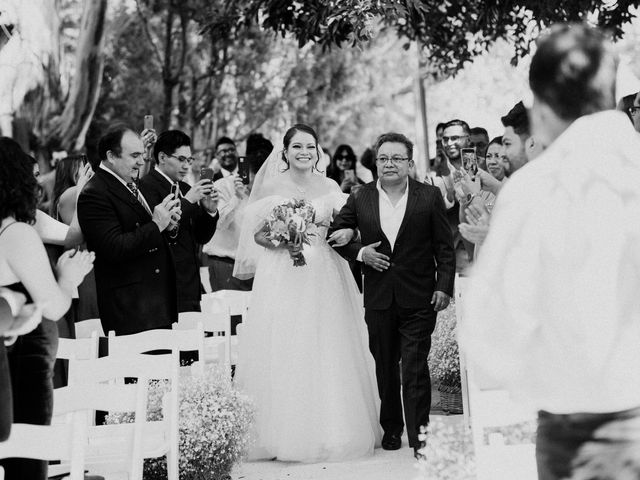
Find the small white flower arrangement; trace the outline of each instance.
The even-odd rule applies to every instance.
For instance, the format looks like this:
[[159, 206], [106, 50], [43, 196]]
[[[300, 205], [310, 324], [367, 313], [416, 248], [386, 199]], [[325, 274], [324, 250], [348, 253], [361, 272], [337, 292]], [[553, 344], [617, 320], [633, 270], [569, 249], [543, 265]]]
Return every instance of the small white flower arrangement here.
[[[233, 386], [227, 370], [214, 366], [208, 366], [203, 375], [181, 378], [179, 394], [179, 462], [180, 480], [218, 480], [229, 479], [232, 467], [247, 454], [250, 444], [250, 428], [254, 418], [254, 408], [248, 398], [237, 391]], [[149, 409], [148, 420], [157, 420], [162, 418], [161, 410], [162, 398], [168, 387], [167, 382], [151, 382], [149, 389]], [[145, 480], [163, 480], [167, 478], [165, 457], [145, 460], [144, 475]], [[116, 413], [107, 415], [106, 423], [111, 424], [132, 422], [134, 413]]]

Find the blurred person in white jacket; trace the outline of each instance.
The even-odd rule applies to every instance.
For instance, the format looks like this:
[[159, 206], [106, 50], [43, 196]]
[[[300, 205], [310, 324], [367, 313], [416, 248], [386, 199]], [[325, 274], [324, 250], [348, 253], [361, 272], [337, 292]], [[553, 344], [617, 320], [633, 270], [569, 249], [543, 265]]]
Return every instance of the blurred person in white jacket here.
[[539, 479], [592, 478], [640, 478], [640, 278], [640, 215], [640, 139], [623, 113], [614, 111], [617, 61], [599, 31], [585, 25], [557, 25], [540, 42], [530, 65], [529, 82], [535, 98], [530, 112], [533, 134], [546, 150], [532, 162], [512, 176], [499, 193], [492, 215], [491, 227], [476, 264], [463, 302], [464, 322], [458, 327], [461, 346], [477, 376], [511, 392], [513, 398], [539, 411], [536, 450]]

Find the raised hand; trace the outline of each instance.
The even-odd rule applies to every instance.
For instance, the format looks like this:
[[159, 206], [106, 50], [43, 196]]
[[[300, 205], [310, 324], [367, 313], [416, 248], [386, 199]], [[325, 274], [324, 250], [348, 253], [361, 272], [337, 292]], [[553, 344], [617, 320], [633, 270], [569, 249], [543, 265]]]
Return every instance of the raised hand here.
[[334, 231], [327, 239], [328, 243], [335, 247], [341, 247], [346, 245], [353, 239], [355, 235], [355, 230], [353, 229], [345, 228]]
[[86, 184], [92, 177], [94, 173], [91, 164], [87, 163], [79, 169], [78, 175], [78, 179], [76, 183], [77, 185], [78, 196]]
[[180, 206], [180, 200], [174, 198], [173, 194], [169, 194], [164, 198], [162, 202], [155, 207], [153, 211], [152, 220], [158, 227], [161, 232], [165, 230], [170, 225], [171, 221], [177, 222], [180, 218], [181, 213]]
[[142, 139], [145, 151], [145, 158], [144, 156], [145, 161], [149, 161], [151, 158], [151, 153], [154, 146], [157, 140], [157, 135], [155, 129], [146, 129], [141, 132], [141, 139]]
[[219, 195], [218, 191], [214, 189], [209, 195], [204, 197], [200, 202], [203, 208], [213, 215], [217, 210], [218, 203], [219, 199]]
[[204, 198], [210, 195], [214, 190], [212, 181], [208, 179], [202, 179], [195, 184], [187, 193], [184, 197], [191, 203], [196, 203], [200, 201]]
[[235, 194], [238, 198], [243, 199], [249, 196], [250, 192], [249, 186], [244, 184], [240, 176], [236, 175], [234, 177], [234, 184]]
[[388, 256], [378, 252], [376, 249], [380, 246], [381, 242], [379, 241], [372, 244], [363, 247], [362, 256], [362, 262], [380, 272], [386, 271], [389, 268], [390, 264]]

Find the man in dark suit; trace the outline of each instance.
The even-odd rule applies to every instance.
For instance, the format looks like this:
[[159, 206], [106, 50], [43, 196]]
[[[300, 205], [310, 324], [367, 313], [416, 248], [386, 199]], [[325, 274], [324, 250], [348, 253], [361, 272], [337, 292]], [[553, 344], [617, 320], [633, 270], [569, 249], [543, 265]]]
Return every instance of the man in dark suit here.
[[172, 193], [172, 188], [177, 190], [181, 206], [181, 217], [176, 229], [167, 229], [165, 233], [172, 251], [176, 269], [178, 312], [189, 311], [200, 311], [200, 303], [202, 291], [199, 270], [199, 245], [207, 243], [215, 232], [218, 219], [217, 204], [217, 192], [213, 191], [213, 181], [205, 179], [199, 181], [192, 187], [183, 181], [193, 160], [190, 137], [180, 130], [170, 130], [160, 134], [154, 147], [155, 167], [144, 177], [140, 180], [140, 189], [152, 208], [162, 202], [163, 198]]
[[452, 294], [455, 272], [455, 257], [451, 232], [447, 221], [444, 203], [439, 188], [417, 182], [408, 177], [413, 164], [412, 155], [413, 144], [406, 136], [388, 132], [380, 137], [375, 146], [378, 181], [367, 184], [352, 193], [332, 225], [332, 229], [359, 229], [360, 238], [336, 249], [346, 258], [363, 262], [365, 318], [369, 333], [369, 345], [376, 364], [376, 373], [381, 403], [380, 423], [384, 431], [382, 447], [388, 450], [400, 449], [404, 425], [400, 389], [399, 361], [402, 360], [402, 396], [409, 443], [417, 458], [420, 445], [418, 437], [420, 426], [428, 424], [431, 399], [431, 387], [427, 361], [438, 310], [445, 309]]
[[99, 313], [105, 333], [113, 329], [118, 335], [134, 333], [156, 328], [169, 328], [177, 319], [175, 268], [168, 242], [162, 232], [180, 219], [180, 202], [168, 194], [153, 210], [137, 188], [135, 181], [144, 163], [143, 155], [144, 149], [142, 140], [138, 134], [127, 128], [119, 128], [109, 132], [101, 138], [98, 144], [98, 153], [101, 163], [94, 176], [84, 188], [78, 200], [78, 219], [89, 249], [95, 252], [96, 258], [94, 263]]

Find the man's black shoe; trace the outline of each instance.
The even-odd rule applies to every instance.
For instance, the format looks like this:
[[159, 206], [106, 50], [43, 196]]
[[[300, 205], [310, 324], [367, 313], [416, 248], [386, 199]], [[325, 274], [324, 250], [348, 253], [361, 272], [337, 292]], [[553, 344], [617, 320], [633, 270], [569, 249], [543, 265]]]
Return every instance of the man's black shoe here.
[[397, 450], [401, 448], [402, 444], [401, 435], [397, 434], [392, 434], [384, 433], [381, 444], [383, 449], [388, 450]]
[[426, 460], [426, 456], [422, 453], [420, 452], [421, 448], [422, 447], [414, 447], [414, 456], [416, 459], [417, 460]]

